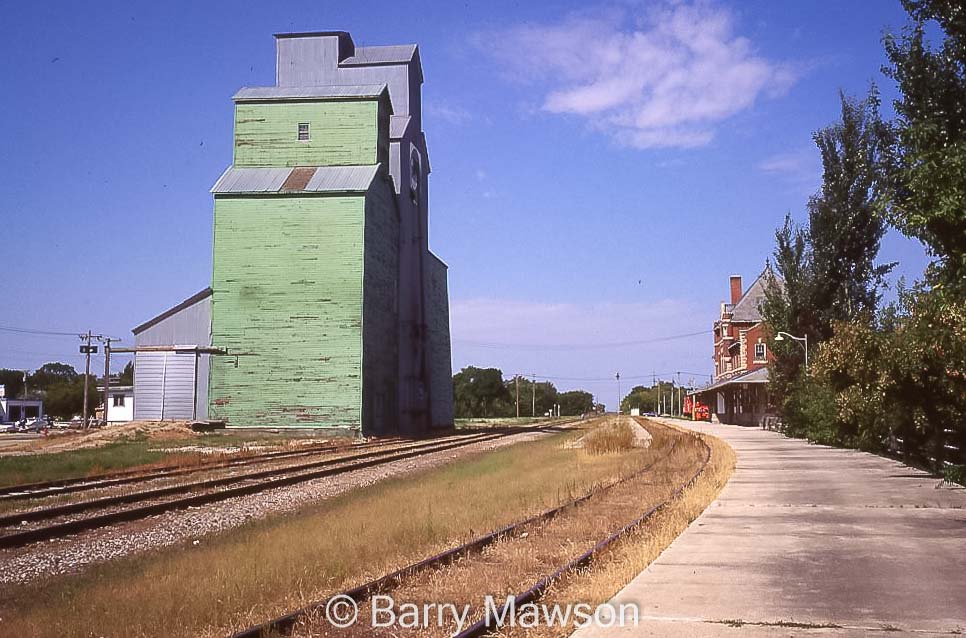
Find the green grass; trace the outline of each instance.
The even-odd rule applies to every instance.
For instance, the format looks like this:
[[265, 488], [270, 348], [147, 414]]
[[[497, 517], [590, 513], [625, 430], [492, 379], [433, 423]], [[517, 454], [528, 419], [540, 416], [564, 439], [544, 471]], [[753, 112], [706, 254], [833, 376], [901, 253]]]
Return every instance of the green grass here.
[[353, 491], [306, 508], [299, 514], [256, 521], [217, 536], [203, 538], [200, 544], [175, 547], [90, 568], [86, 573], [18, 587], [0, 596], [0, 635], [82, 637], [92, 636], [221, 635], [355, 584], [556, 504], [642, 466], [654, 451], [636, 449], [623, 454], [596, 456], [562, 445], [575, 434], [569, 433], [504, 448]]
[[164, 459], [167, 454], [157, 450], [157, 444], [146, 441], [127, 441], [109, 444], [99, 448], [93, 448], [74, 451], [0, 457], [0, 485], [4, 486], [86, 476], [92, 474], [156, 463]]
[[244, 433], [220, 434], [216, 433], [192, 438], [164, 440], [150, 440], [142, 434], [95, 448], [87, 448], [72, 451], [0, 456], [0, 486], [4, 486], [80, 477], [143, 466], [190, 463], [195, 463], [205, 456], [200, 453], [168, 451], [185, 446], [206, 446], [215, 447], [238, 446], [255, 443], [278, 444], [293, 438], [282, 434]]

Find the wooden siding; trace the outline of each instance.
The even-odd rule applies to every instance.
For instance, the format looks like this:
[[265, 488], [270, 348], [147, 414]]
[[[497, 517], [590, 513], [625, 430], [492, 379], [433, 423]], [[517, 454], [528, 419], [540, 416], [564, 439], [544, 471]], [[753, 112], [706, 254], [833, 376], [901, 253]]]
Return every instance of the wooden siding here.
[[[352, 100], [304, 102], [240, 103], [235, 107], [234, 167], [365, 165], [372, 165], [381, 159], [380, 145], [382, 136], [388, 137], [388, 131], [380, 131], [380, 100]], [[298, 123], [308, 123], [310, 140], [298, 141]]]
[[288, 196], [215, 198], [215, 212], [212, 320], [212, 344], [239, 354], [237, 368], [233, 357], [214, 357], [210, 363], [209, 418], [224, 419], [237, 426], [272, 426], [303, 425], [359, 428], [361, 421], [362, 385], [362, 329], [364, 196]]
[[399, 257], [399, 225], [390, 178], [386, 174], [375, 181], [367, 197], [365, 227], [363, 349], [363, 433], [369, 435], [390, 433], [397, 430], [397, 405], [399, 358], [398, 331]]

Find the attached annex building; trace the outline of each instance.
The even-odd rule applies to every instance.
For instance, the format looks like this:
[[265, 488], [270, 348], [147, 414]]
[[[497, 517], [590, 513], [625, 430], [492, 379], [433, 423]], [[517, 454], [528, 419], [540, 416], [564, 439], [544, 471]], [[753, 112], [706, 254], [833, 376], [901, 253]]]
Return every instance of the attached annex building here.
[[[346, 32], [277, 34], [276, 86], [242, 88], [235, 96], [234, 161], [212, 188], [214, 203], [213, 275], [210, 288], [134, 331], [145, 348], [135, 354], [136, 411], [146, 400], [160, 406], [161, 419], [190, 407], [195, 418], [224, 420], [231, 426], [324, 427], [373, 434], [420, 431], [453, 424], [447, 268], [428, 247], [428, 155], [421, 122], [422, 71], [417, 46], [357, 47]], [[149, 362], [179, 369], [176, 384], [192, 378], [190, 398], [166, 414], [167, 385], [139, 389], [141, 371]]]

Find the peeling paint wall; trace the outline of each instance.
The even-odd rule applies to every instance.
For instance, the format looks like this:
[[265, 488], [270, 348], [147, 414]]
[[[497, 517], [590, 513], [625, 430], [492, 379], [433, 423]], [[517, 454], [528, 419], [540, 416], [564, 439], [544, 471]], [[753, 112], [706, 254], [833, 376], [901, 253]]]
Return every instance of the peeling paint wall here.
[[[388, 125], [381, 141], [379, 119], [389, 117], [380, 113], [380, 102], [374, 99], [321, 102], [241, 103], [236, 105], [235, 118], [234, 167], [362, 165], [374, 165], [382, 154], [388, 155]], [[309, 141], [298, 141], [298, 126], [301, 122], [309, 124]], [[380, 145], [387, 149], [381, 152]]]
[[246, 426], [310, 425], [359, 428], [362, 418], [362, 321], [365, 202], [364, 195], [338, 196], [290, 196], [215, 198], [215, 218], [212, 321], [212, 343], [239, 355], [237, 368], [232, 357], [212, 358], [208, 417], [227, 419], [231, 425]]

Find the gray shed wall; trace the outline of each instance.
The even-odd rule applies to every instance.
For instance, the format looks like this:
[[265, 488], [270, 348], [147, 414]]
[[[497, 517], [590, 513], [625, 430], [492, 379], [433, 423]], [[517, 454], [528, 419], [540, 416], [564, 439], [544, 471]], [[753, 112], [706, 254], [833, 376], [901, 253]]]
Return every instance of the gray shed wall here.
[[[200, 420], [207, 418], [210, 355], [204, 354], [197, 357], [197, 389], [193, 390], [195, 375], [195, 354], [168, 352], [136, 352], [135, 357], [135, 420], [192, 419], [191, 396], [195, 394], [195, 417]], [[134, 336], [135, 347], [164, 346], [184, 346], [211, 347], [211, 295], [147, 327]]]

